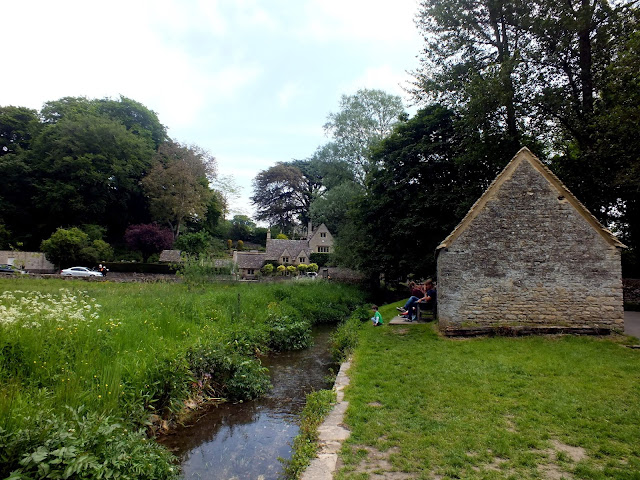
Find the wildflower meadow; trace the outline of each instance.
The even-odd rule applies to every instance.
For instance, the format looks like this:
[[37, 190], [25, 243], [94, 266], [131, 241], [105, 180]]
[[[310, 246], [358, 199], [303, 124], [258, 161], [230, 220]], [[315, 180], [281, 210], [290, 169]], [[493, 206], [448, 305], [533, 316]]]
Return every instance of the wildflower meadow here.
[[303, 348], [310, 344], [312, 323], [341, 321], [362, 301], [362, 294], [354, 287], [322, 282], [292, 282], [280, 284], [208, 284], [196, 289], [179, 284], [144, 284], [22, 279], [0, 279], [0, 468], [0, 478], [131, 478], [172, 478], [179, 473], [171, 455], [148, 436], [151, 418], [175, 418], [187, 405], [214, 399], [244, 400], [257, 397], [269, 389], [268, 377], [258, 358], [272, 351]]

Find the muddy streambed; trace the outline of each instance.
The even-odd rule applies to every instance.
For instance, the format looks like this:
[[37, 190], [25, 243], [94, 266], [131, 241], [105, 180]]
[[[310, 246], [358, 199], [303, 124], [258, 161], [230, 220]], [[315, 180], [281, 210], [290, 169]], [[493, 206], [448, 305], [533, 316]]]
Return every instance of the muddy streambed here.
[[158, 441], [174, 452], [180, 460], [184, 479], [230, 480], [278, 479], [283, 467], [277, 457], [290, 458], [292, 440], [298, 433], [297, 417], [304, 405], [306, 394], [314, 390], [328, 388], [327, 377], [333, 364], [329, 353], [329, 337], [333, 327], [314, 328], [314, 345], [306, 350], [287, 352], [263, 358], [262, 362], [269, 370], [273, 388], [266, 396], [257, 400], [238, 404], [223, 404], [212, 408], [197, 419], [194, 424], [178, 428], [173, 434], [161, 437]]

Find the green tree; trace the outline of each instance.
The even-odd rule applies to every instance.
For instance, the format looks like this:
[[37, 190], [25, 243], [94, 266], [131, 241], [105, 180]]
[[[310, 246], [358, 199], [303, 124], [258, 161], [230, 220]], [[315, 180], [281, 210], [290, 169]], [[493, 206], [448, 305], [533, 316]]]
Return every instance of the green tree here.
[[366, 174], [371, 168], [369, 157], [370, 149], [390, 133], [393, 126], [405, 113], [400, 97], [389, 94], [381, 90], [361, 89], [353, 95], [342, 95], [340, 103], [340, 110], [336, 113], [330, 113], [324, 126], [325, 132], [332, 140], [332, 144], [329, 148], [333, 150], [335, 159], [347, 162], [351, 167], [357, 180], [363, 183]]
[[58, 228], [47, 240], [43, 240], [40, 247], [41, 251], [45, 254], [46, 258], [60, 268], [68, 267], [81, 262], [84, 258], [84, 249], [89, 246], [89, 236], [78, 228], [74, 227], [69, 229]]
[[184, 233], [174, 242], [173, 248], [177, 249], [192, 255], [197, 255], [207, 253], [210, 248], [211, 242], [212, 239], [208, 233], [204, 231], [192, 233]]
[[256, 208], [255, 218], [260, 221], [265, 221], [272, 225], [276, 225], [288, 232], [299, 222], [299, 218], [307, 214], [313, 194], [309, 189], [309, 184], [300, 168], [290, 163], [279, 163], [266, 170], [259, 172], [253, 181], [253, 195], [251, 199]]
[[238, 240], [236, 244], [238, 252], [239, 251], [243, 251], [244, 249], [244, 241], [242, 240]]
[[237, 240], [241, 240], [246, 241], [251, 240], [255, 230], [256, 225], [248, 216], [244, 215], [235, 215], [231, 221], [230, 236]]
[[174, 142], [166, 142], [160, 146], [155, 157], [156, 165], [142, 181], [146, 195], [149, 199], [150, 208], [153, 218], [157, 221], [169, 226], [176, 240], [179, 236], [183, 223], [190, 218], [205, 218], [213, 194], [208, 182], [215, 176], [215, 160], [206, 152], [195, 146], [187, 147]]
[[455, 132], [455, 116], [453, 112], [441, 106], [433, 106], [420, 110], [412, 119], [397, 126], [394, 132], [378, 146], [372, 156], [377, 166], [367, 179], [366, 189], [347, 213], [347, 219], [336, 242], [336, 256], [341, 263], [367, 273], [373, 281], [383, 272], [388, 279], [405, 278], [409, 273], [429, 274], [435, 270], [435, 258], [430, 254], [462, 217], [468, 208], [467, 193], [458, 187], [460, 172], [457, 163], [458, 143]]
[[261, 273], [262, 271], [263, 275], [268, 276], [272, 274], [274, 270], [274, 268], [273, 264], [267, 263], [269, 264], [265, 264], [261, 269]]

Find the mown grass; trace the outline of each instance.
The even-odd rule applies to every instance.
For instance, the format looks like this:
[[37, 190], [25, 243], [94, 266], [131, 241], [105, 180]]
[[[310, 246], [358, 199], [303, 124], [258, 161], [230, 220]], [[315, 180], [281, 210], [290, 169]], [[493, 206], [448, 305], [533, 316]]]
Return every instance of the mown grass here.
[[[151, 414], [166, 417], [181, 410], [189, 398], [249, 399], [260, 395], [268, 389], [268, 378], [257, 357], [272, 350], [303, 348], [309, 344], [311, 324], [340, 321], [360, 300], [360, 293], [354, 288], [323, 282], [294, 282], [283, 284], [212, 284], [197, 288], [176, 284], [123, 284], [52, 280], [12, 279], [0, 281], [0, 396], [0, 479], [14, 472], [13, 478], [50, 478], [69, 475], [79, 478], [94, 478], [98, 472], [109, 472], [113, 478], [126, 478], [134, 470], [137, 478], [169, 478], [177, 472], [170, 464], [170, 457], [157, 446], [134, 448], [145, 443], [143, 431]], [[63, 442], [59, 441], [60, 431], [65, 431]], [[101, 435], [112, 440], [100, 442]]]
[[[640, 479], [640, 352], [626, 348], [612, 339], [581, 337], [479, 338], [468, 340], [444, 339], [435, 334], [434, 325], [390, 326], [387, 321], [393, 317], [395, 304], [381, 309], [387, 324], [380, 329], [362, 325], [350, 372], [351, 384], [345, 394], [350, 404], [345, 422], [353, 432], [340, 453], [344, 464], [336, 479], [366, 479], [375, 473], [406, 472], [407, 478], [520, 479], [554, 478], [607, 479]], [[386, 461], [372, 461], [372, 451]]]

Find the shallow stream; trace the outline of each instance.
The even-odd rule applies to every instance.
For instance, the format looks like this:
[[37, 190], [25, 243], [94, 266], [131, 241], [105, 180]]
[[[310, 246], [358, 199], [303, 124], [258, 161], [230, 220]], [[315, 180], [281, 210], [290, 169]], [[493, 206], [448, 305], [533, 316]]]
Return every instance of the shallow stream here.
[[235, 404], [223, 404], [213, 408], [199, 417], [194, 424], [182, 427], [172, 434], [158, 440], [180, 458], [184, 479], [228, 480], [232, 479], [245, 480], [257, 479], [264, 480], [278, 479], [283, 467], [277, 457], [290, 458], [292, 440], [298, 433], [298, 415], [304, 406], [306, 394], [314, 390], [328, 388], [327, 377], [332, 365], [329, 349], [329, 336], [334, 327], [321, 327], [314, 330], [314, 346], [304, 350], [273, 355], [262, 360], [263, 365], [268, 368], [273, 386], [271, 392], [264, 397], [254, 401]]

